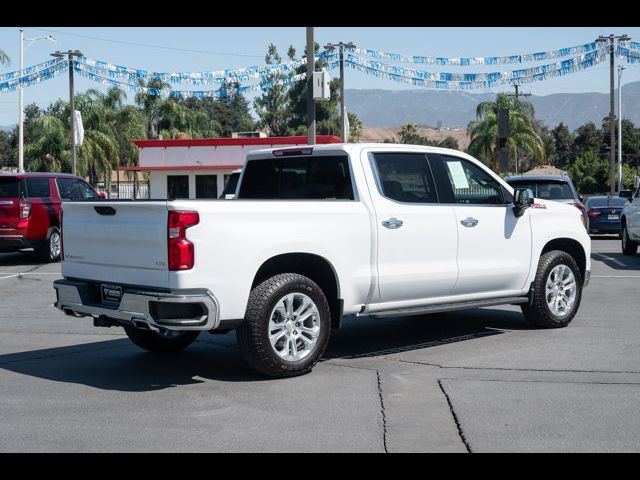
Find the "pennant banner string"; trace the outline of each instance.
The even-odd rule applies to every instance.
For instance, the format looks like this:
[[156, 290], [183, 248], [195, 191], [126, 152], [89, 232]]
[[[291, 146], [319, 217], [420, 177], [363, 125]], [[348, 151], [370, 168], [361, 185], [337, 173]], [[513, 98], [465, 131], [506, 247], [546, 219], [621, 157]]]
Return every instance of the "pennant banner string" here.
[[7, 80], [16, 79], [50, 67], [54, 65], [59, 62], [63, 62], [68, 63], [68, 61], [55, 58], [48, 61], [35, 65], [27, 67], [23, 69], [5, 73], [0, 75], [0, 82]]
[[494, 81], [511, 78], [515, 79], [534, 75], [544, 73], [562, 68], [567, 68], [574, 64], [595, 58], [603, 55], [607, 53], [607, 49], [600, 49], [588, 53], [584, 55], [553, 63], [525, 69], [521, 69], [508, 72], [468, 73], [451, 73], [409, 69], [403, 67], [391, 65], [379, 62], [362, 59], [348, 53], [345, 59], [353, 64], [371, 68], [375, 70], [409, 77], [413, 77], [437, 81], [463, 81], [467, 82], [486, 81]]
[[598, 56], [589, 56], [588, 58], [575, 62], [560, 62], [562, 65], [557, 69], [526, 76], [491, 79], [481, 81], [461, 80], [463, 81], [430, 80], [425, 78], [406, 76], [399, 74], [380, 70], [370, 66], [351, 62], [347, 60], [345, 64], [353, 69], [361, 71], [374, 76], [404, 83], [409, 83], [415, 86], [419, 86], [438, 89], [461, 90], [484, 88], [489, 88], [502, 85], [511, 85], [515, 83], [529, 83], [566, 75], [586, 69], [596, 65], [606, 59], [606, 53]]
[[508, 64], [540, 61], [548, 59], [565, 57], [590, 52], [599, 48], [596, 42], [591, 42], [585, 44], [551, 51], [505, 56], [471, 57], [461, 57], [455, 58], [423, 56], [419, 55], [406, 55], [361, 48], [348, 49], [347, 51], [360, 55], [374, 58], [378, 58], [397, 61], [398, 62], [434, 65], [454, 65], [459, 66]]
[[[55, 77], [68, 70], [68, 60], [57, 60], [56, 62], [49, 66], [32, 73], [26, 74], [22, 76], [10, 79], [0, 83], [0, 92], [5, 93], [14, 91], [21, 87], [22, 88], [28, 87]], [[25, 72], [26, 68], [22, 71]]]

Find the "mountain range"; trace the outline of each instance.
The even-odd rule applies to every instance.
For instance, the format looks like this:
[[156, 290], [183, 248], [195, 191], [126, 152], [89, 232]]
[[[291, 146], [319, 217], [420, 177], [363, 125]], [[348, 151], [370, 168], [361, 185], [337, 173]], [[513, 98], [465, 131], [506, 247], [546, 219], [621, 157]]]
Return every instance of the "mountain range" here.
[[[475, 109], [480, 102], [494, 99], [496, 94], [490, 93], [475, 94], [459, 91], [409, 90], [347, 89], [345, 95], [348, 110], [357, 114], [365, 126], [381, 128], [392, 127], [407, 123], [422, 125], [449, 127], [457, 125], [465, 128], [469, 122], [475, 118]], [[533, 95], [522, 98], [531, 102], [535, 109], [536, 118], [544, 122], [550, 129], [562, 122], [572, 130], [590, 121], [600, 126], [604, 117], [608, 115], [610, 98], [608, 93], [561, 93], [542, 96]], [[640, 82], [632, 82], [622, 86], [623, 117], [632, 120], [636, 125], [640, 124]], [[617, 109], [617, 89], [615, 100]]]

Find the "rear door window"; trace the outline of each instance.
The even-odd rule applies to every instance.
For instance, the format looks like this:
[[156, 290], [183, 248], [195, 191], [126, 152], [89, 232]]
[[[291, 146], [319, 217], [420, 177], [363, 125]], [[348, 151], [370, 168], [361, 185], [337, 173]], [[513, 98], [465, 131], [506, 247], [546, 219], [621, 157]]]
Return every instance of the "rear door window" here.
[[20, 183], [20, 179], [14, 177], [4, 178], [0, 177], [0, 199], [13, 198], [19, 198], [21, 192]]
[[380, 187], [384, 196], [393, 200], [405, 203], [437, 203], [438, 200], [433, 180], [425, 153], [376, 153], [373, 155], [378, 175]]
[[25, 178], [26, 196], [29, 198], [46, 198], [51, 197], [50, 184], [49, 178], [45, 177], [37, 177], [33, 178]]
[[317, 156], [315, 157], [283, 157], [261, 160], [255, 160], [248, 162], [245, 170], [238, 197], [245, 199], [314, 200], [350, 200], [354, 199], [348, 160], [347, 156]]

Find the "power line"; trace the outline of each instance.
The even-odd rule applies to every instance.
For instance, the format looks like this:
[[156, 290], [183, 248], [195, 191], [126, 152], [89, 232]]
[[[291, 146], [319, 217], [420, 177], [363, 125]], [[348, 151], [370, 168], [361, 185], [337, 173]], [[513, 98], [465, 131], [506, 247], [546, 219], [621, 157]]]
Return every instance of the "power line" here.
[[142, 43], [132, 42], [121, 40], [116, 40], [97, 37], [66, 32], [52, 29], [48, 29], [36, 27], [31, 27], [32, 29], [37, 30], [51, 32], [59, 34], [95, 40], [114, 43], [160, 49], [195, 53], [199, 53], [213, 55], [219, 55], [239, 57], [264, 58], [264, 55], [257, 55], [210, 51], [194, 49], [189, 49]]

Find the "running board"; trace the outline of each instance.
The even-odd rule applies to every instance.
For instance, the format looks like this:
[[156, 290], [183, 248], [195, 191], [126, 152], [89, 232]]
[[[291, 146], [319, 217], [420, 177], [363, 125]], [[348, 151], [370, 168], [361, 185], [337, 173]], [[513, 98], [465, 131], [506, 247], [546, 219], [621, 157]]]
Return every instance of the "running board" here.
[[427, 306], [395, 309], [384, 311], [380, 311], [369, 313], [362, 313], [371, 317], [382, 317], [405, 316], [434, 313], [449, 311], [475, 308], [507, 304], [521, 304], [530, 302], [528, 297], [518, 296], [512, 297], [504, 297], [484, 300], [480, 300], [460, 302]]

